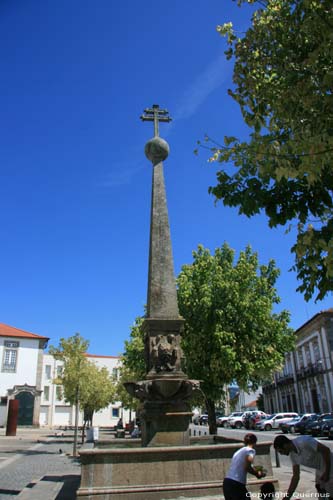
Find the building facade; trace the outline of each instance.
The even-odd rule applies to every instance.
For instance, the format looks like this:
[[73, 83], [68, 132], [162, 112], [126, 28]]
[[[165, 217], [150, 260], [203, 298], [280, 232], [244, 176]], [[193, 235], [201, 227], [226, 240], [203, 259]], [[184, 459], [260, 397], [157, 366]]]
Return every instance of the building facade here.
[[0, 389], [0, 425], [4, 426], [7, 420], [8, 403], [10, 399], [19, 399], [19, 425], [39, 425], [39, 421], [41, 398], [42, 391], [41, 387], [43, 360], [44, 350], [49, 339], [46, 337], [24, 331], [4, 324], [0, 324], [0, 360], [1, 364]]
[[[75, 408], [68, 403], [63, 398], [63, 391], [61, 386], [54, 384], [53, 380], [60, 375], [64, 364], [49, 354], [44, 354], [43, 360], [42, 381], [42, 393], [40, 409], [40, 426], [52, 427], [69, 427], [74, 426], [75, 418]], [[129, 412], [123, 408], [121, 402], [110, 403], [108, 407], [94, 413], [93, 422], [93, 426], [115, 426], [121, 417], [125, 424], [131, 419]], [[99, 368], [103, 367], [107, 368], [110, 374], [118, 379], [120, 364], [121, 366], [120, 358], [115, 356], [95, 355], [87, 354], [89, 361], [94, 362]], [[83, 424], [83, 416], [80, 412], [79, 419], [79, 425]]]
[[[62, 371], [62, 362], [55, 360], [53, 356], [45, 352], [49, 338], [21, 330], [4, 324], [0, 324], [0, 427], [6, 427], [9, 403], [10, 399], [19, 399], [18, 425], [27, 426], [64, 427], [74, 426], [75, 418], [75, 408], [68, 403], [64, 401], [62, 387], [52, 382]], [[128, 411], [123, 408], [121, 402], [116, 402], [111, 404], [106, 408], [94, 414], [93, 421], [93, 426], [115, 426], [121, 417], [124, 423], [129, 422], [132, 417]], [[111, 375], [118, 377], [121, 362], [118, 356], [104, 356], [87, 354], [88, 360], [94, 362], [99, 367], [106, 367]], [[82, 425], [82, 412], [79, 416], [79, 425]]]
[[296, 343], [295, 351], [286, 354], [284, 367], [282, 371], [275, 374], [272, 383], [263, 386], [263, 391], [265, 411], [269, 413], [288, 411], [295, 411], [299, 413], [324, 413], [333, 411], [333, 377], [332, 362], [333, 340], [333, 308], [318, 313], [295, 331]]

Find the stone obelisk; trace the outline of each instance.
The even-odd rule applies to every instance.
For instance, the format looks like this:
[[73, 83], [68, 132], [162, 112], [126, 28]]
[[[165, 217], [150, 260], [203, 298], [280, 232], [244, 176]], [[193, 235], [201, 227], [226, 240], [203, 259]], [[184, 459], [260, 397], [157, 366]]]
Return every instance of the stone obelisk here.
[[147, 371], [145, 380], [135, 383], [125, 384], [128, 391], [142, 401], [142, 446], [185, 445], [189, 444], [188, 426], [191, 417], [190, 398], [199, 385], [197, 381], [189, 380], [182, 370], [182, 352], [180, 344], [184, 321], [179, 314], [167, 205], [163, 169], [163, 162], [168, 157], [169, 147], [166, 141], [159, 137], [159, 122], [167, 122], [171, 120], [167, 111], [160, 109], [158, 105], [145, 109], [141, 120], [154, 122], [154, 137], [145, 145], [145, 154], [152, 163], [153, 169], [151, 213], [148, 282], [147, 312], [143, 327], [145, 334], [145, 355]]

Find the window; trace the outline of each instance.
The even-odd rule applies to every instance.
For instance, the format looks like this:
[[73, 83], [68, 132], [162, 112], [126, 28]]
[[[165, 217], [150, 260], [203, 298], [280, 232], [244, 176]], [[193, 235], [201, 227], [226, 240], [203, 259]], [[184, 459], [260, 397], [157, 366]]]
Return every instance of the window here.
[[44, 401], [49, 401], [49, 388], [50, 390], [49, 386], [44, 386]]
[[62, 376], [63, 368], [63, 366], [61, 365], [59, 366], [57, 366], [57, 376], [60, 377]]
[[313, 346], [314, 358], [316, 362], [320, 359], [320, 352], [319, 345], [317, 341], [316, 340], [313, 344]]
[[112, 374], [114, 378], [118, 379], [118, 368], [113, 368], [112, 370]]
[[17, 355], [19, 346], [19, 342], [17, 341], [4, 341], [4, 351], [3, 360], [2, 371], [5, 372], [16, 372], [17, 360]]
[[285, 359], [285, 364], [283, 370], [283, 374], [284, 376], [288, 376], [292, 375], [292, 367], [291, 362], [290, 355], [287, 355]]
[[63, 400], [62, 399], [62, 386], [57, 385], [56, 388], [56, 399], [59, 401]]
[[303, 354], [301, 350], [298, 350], [297, 353], [298, 361], [298, 365], [300, 369], [304, 367], [304, 363]]
[[119, 408], [112, 408], [112, 417], [115, 418], [119, 418]]
[[305, 348], [306, 361], [307, 365], [310, 365], [311, 363], [311, 356], [309, 344], [307, 344]]
[[51, 378], [51, 365], [46, 365], [45, 368], [45, 378], [48, 380], [52, 379]]

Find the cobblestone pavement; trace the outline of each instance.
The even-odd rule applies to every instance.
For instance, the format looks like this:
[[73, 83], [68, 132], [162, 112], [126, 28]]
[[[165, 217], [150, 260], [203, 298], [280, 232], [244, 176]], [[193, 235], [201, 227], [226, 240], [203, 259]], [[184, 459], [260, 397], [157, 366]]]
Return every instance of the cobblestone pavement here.
[[[71, 436], [52, 436], [36, 434], [31, 431], [19, 431], [17, 437], [11, 438], [0, 435], [0, 500], [8, 500], [17, 496], [21, 490], [30, 484], [43, 478], [48, 480], [51, 475], [51, 481], [58, 480], [64, 484], [56, 500], [73, 500], [73, 486], [78, 486], [80, 478], [80, 466], [79, 461], [71, 457], [73, 445]], [[71, 491], [67, 491], [69, 486]], [[32, 494], [31, 499], [35, 498]]]
[[[60, 492], [54, 498], [58, 500], [74, 500], [76, 490], [79, 485], [80, 477], [80, 465], [78, 460], [72, 458], [73, 438], [73, 432], [54, 431], [38, 429], [19, 429], [17, 437], [5, 437], [3, 429], [0, 429], [0, 500], [9, 500], [14, 498], [25, 488], [32, 483], [44, 478], [44, 480], [58, 481], [63, 484]], [[272, 450], [273, 476], [279, 480], [280, 491], [285, 493], [291, 478], [291, 466], [288, 457], [280, 457], [280, 467], [276, 467], [276, 459]], [[298, 489], [300, 498], [316, 498], [314, 479], [314, 471], [302, 467], [300, 483]], [[28, 498], [32, 500], [45, 500], [45, 497], [35, 495], [32, 488]], [[223, 500], [223, 495], [206, 496], [204, 500]], [[267, 440], [267, 434], [259, 438]], [[324, 442], [332, 448], [333, 443]], [[282, 498], [282, 494], [278, 494], [276, 498]], [[185, 500], [198, 500], [188, 498]], [[178, 500], [185, 497], [178, 497]]]

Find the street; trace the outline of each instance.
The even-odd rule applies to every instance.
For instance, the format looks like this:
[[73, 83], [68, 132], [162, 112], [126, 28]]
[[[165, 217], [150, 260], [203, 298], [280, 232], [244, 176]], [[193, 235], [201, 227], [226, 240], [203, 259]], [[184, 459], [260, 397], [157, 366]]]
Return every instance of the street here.
[[[283, 434], [280, 430], [262, 431], [250, 431], [246, 429], [235, 429], [224, 427], [218, 427], [218, 435], [224, 436], [231, 437], [242, 440], [245, 434], [249, 432], [253, 432], [256, 435], [259, 442], [268, 441], [273, 442], [276, 436]], [[333, 440], [329, 440], [326, 438], [317, 438], [321, 443], [333, 450]], [[280, 464], [286, 466], [290, 465], [290, 460], [287, 456], [279, 455]], [[193, 425], [192, 427], [198, 433], [199, 431], [208, 433], [208, 426]], [[273, 446], [271, 448], [271, 455], [272, 465], [276, 467], [276, 455]], [[285, 434], [290, 440], [300, 435], [298, 434]]]

